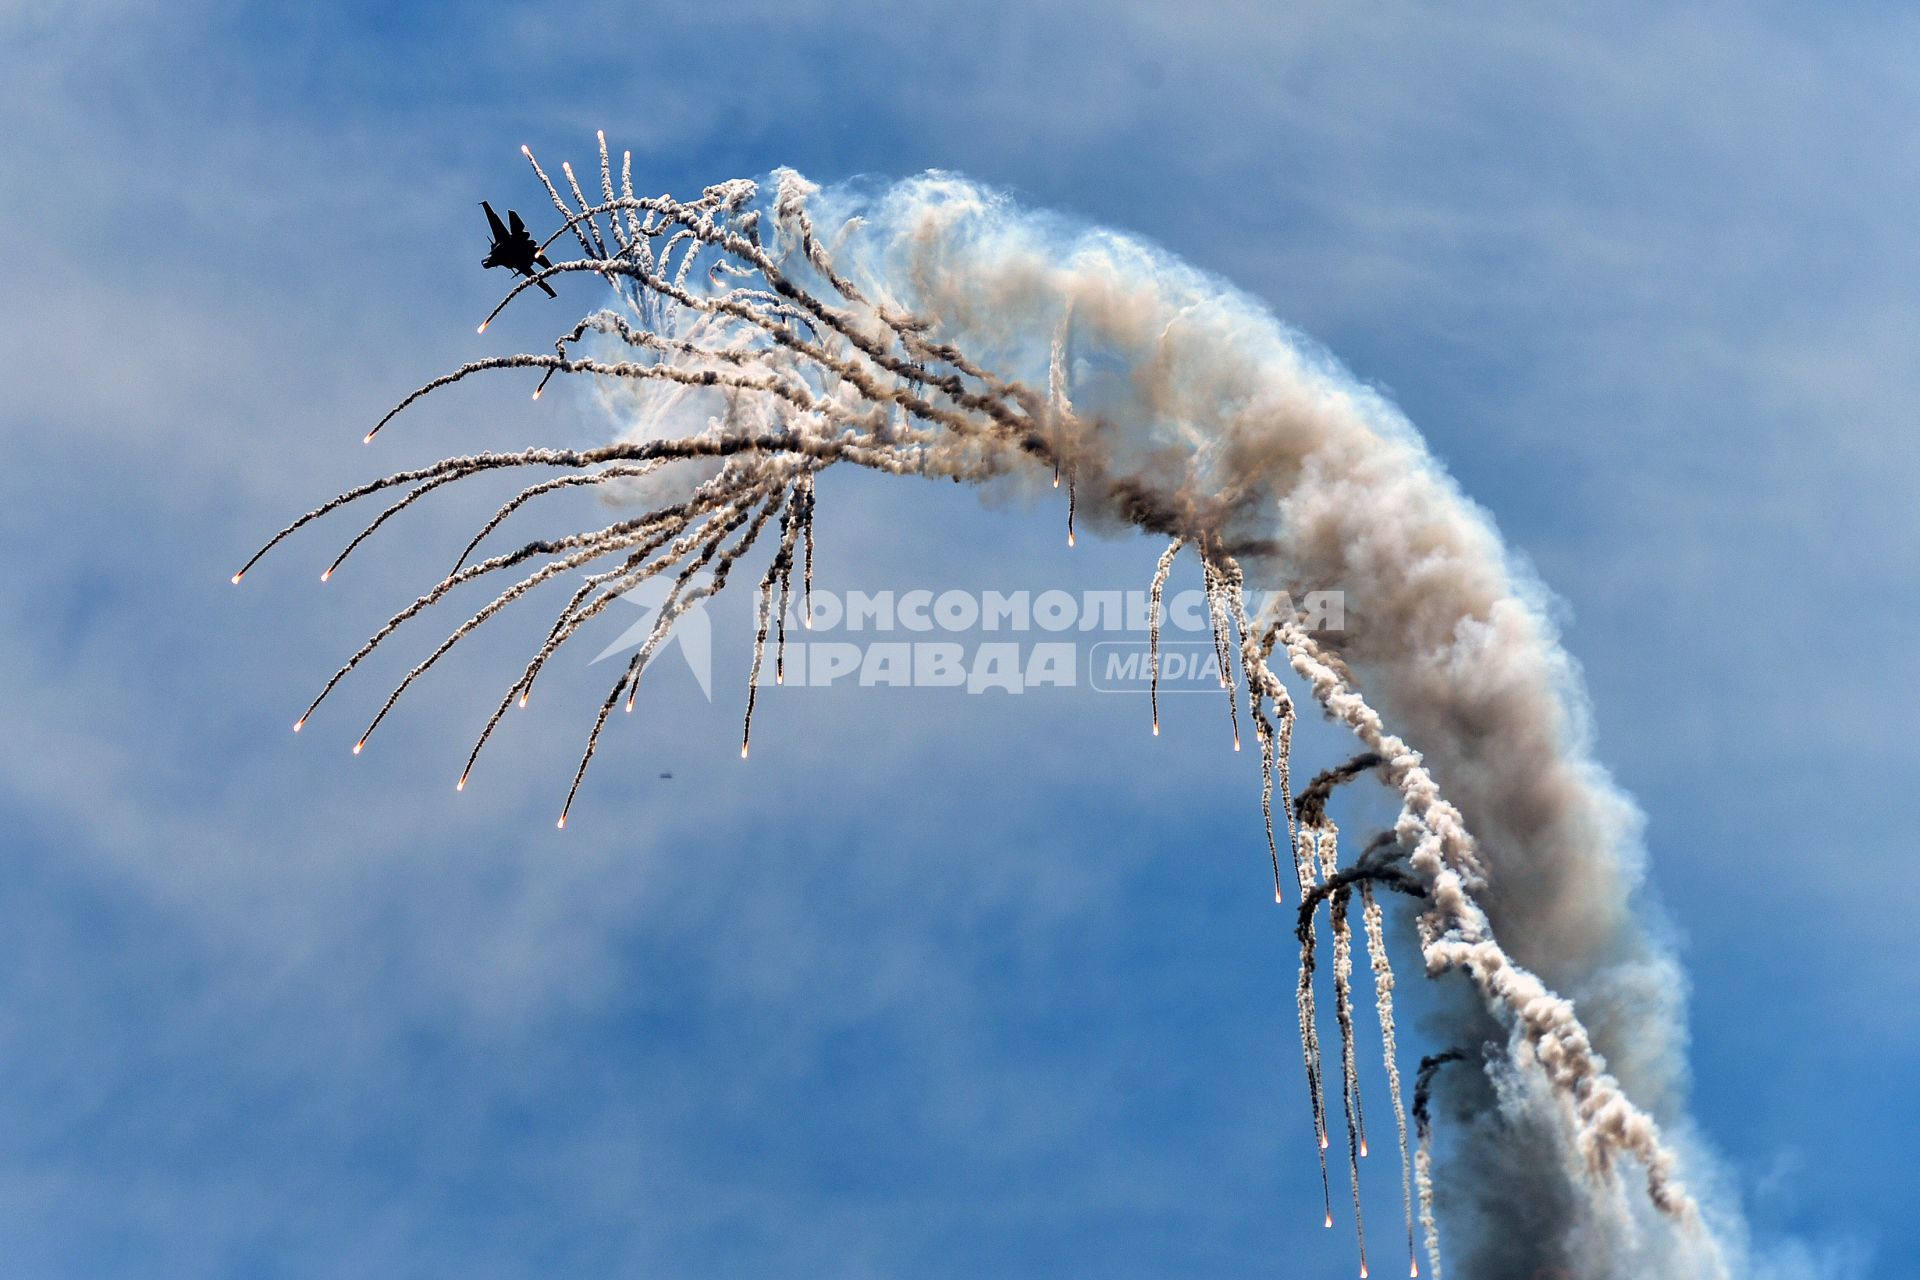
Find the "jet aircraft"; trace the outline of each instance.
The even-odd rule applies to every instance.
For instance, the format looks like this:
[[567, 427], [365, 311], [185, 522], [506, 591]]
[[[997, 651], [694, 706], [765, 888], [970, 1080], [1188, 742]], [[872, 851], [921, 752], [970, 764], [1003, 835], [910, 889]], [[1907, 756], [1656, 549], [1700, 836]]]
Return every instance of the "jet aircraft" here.
[[[547, 268], [552, 265], [532, 238], [518, 213], [510, 209], [508, 215], [508, 225], [504, 225], [488, 202], [481, 201], [489, 222], [493, 239], [489, 252], [482, 264], [485, 269], [501, 266], [533, 279], [536, 267]], [[535, 279], [535, 283], [550, 297], [557, 297], [556, 291], [544, 280]]]

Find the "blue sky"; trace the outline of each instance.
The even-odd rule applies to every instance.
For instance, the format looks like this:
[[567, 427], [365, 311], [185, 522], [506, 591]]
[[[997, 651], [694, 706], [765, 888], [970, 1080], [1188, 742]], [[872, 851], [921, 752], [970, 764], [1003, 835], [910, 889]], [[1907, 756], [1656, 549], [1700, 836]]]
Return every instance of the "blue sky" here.
[[[1249, 289], [1392, 395], [1565, 604], [1566, 641], [1589, 676], [1601, 755], [1647, 811], [1651, 887], [1673, 920], [1692, 979], [1695, 1110], [1765, 1241], [1823, 1275], [1920, 1275], [1910, 1196], [1920, 982], [1895, 912], [1920, 895], [1906, 815], [1920, 611], [1912, 300], [1920, 288], [1917, 21], [1899, 6], [1649, 6], [1149, 5], [333, 6], [298, 12], [194, 3], [0, 8], [0, 224], [19, 257], [0, 310], [5, 727], [0, 764], [0, 1259], [17, 1276], [1345, 1276], [1347, 1240], [1323, 1231], [1292, 1030], [1287, 936], [1263, 896], [1256, 771], [1207, 710], [1178, 704], [1156, 740], [1132, 700], [1064, 690], [1007, 698], [817, 690], [765, 708], [749, 765], [735, 751], [745, 602], [718, 608], [716, 702], [672, 670], [609, 745], [564, 837], [550, 823], [602, 675], [556, 678], [462, 797], [447, 784], [525, 631], [480, 639], [355, 761], [346, 750], [376, 680], [297, 740], [285, 728], [320, 680], [471, 524], [471, 500], [413, 513], [381, 551], [320, 590], [327, 539], [303, 539], [234, 593], [225, 577], [264, 531], [373, 470], [489, 445], [590, 442], [603, 429], [580, 402], [530, 406], [518, 386], [469, 389], [409, 416], [369, 455], [357, 438], [401, 391], [472, 354], [545, 343], [559, 313], [528, 309], [482, 340], [471, 331], [502, 285], [478, 271], [477, 199], [540, 207], [516, 147], [587, 161], [596, 127], [633, 151], [642, 188], [683, 192], [787, 163], [821, 180], [947, 167], [1152, 239]], [[1096, 539], [1066, 557], [1054, 507], [837, 475], [822, 489], [822, 582], [864, 586], [1144, 586], [1156, 548]], [[1389, 1175], [1371, 1193], [1382, 1238], [1398, 1216]]]

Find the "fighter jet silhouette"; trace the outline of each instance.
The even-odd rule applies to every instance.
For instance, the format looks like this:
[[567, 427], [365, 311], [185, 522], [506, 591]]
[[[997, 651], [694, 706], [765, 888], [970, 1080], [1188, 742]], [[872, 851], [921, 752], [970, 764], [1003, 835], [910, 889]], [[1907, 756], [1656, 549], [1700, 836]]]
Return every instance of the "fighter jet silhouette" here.
[[[510, 209], [508, 214], [509, 224], [505, 226], [487, 201], [482, 201], [494, 240], [482, 265], [485, 269], [502, 266], [530, 278], [534, 277], [536, 264], [542, 269], [552, 265], [532, 238], [518, 213]], [[536, 279], [535, 283], [550, 297], [558, 296], [546, 281]]]

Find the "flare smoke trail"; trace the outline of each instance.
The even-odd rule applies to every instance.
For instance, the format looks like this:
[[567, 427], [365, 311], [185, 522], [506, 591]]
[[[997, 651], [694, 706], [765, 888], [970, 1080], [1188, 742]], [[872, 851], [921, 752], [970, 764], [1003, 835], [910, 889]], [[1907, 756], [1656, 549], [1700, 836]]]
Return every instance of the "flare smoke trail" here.
[[[1334, 944], [1334, 982], [1336, 1019], [1341, 1041], [1342, 1097], [1347, 1134], [1349, 1169], [1357, 1244], [1362, 1275], [1367, 1271], [1359, 1161], [1367, 1152], [1363, 1109], [1357, 1068], [1351, 989], [1353, 964], [1351, 932], [1347, 918], [1349, 891], [1341, 890], [1334, 893], [1329, 904]], [[1332, 831], [1327, 829], [1322, 848], [1334, 846]]]
[[[1375, 1007], [1382, 1038], [1382, 1055], [1397, 1134], [1410, 1275], [1419, 1275], [1415, 1256], [1412, 1172], [1398, 1065], [1397, 1031], [1393, 997], [1395, 978], [1385, 944], [1383, 911], [1372, 890], [1376, 884], [1422, 899], [1425, 887], [1403, 867], [1404, 855], [1393, 832], [1383, 832], [1370, 841], [1353, 865], [1335, 870], [1303, 896], [1295, 932], [1301, 946], [1301, 970], [1310, 977], [1314, 964], [1314, 917], [1322, 902], [1331, 902], [1330, 914], [1337, 929], [1343, 925], [1349, 896], [1356, 886], [1361, 894], [1365, 943], [1375, 987]], [[1324, 818], [1324, 805], [1333, 788], [1382, 762], [1369, 753], [1317, 776], [1304, 791], [1295, 811], [1302, 822], [1316, 815], [1324, 825], [1316, 829], [1331, 841], [1333, 828]], [[1357, 1119], [1358, 1087], [1352, 1075], [1352, 1033], [1350, 1012], [1342, 1015], [1343, 1056]], [[1366, 1152], [1363, 1136], [1359, 1154]], [[1337, 861], [1329, 857], [1322, 867]]]
[[1302, 826], [1311, 827], [1325, 824], [1327, 803], [1336, 788], [1385, 763], [1377, 753], [1369, 751], [1362, 753], [1343, 763], [1325, 770], [1311, 779], [1295, 800], [1296, 819]]
[[1296, 872], [1303, 900], [1297, 932], [1300, 949], [1296, 1001], [1323, 1194], [1324, 1226], [1331, 1228], [1333, 1223], [1326, 1153], [1329, 1148], [1321, 1048], [1318, 1035], [1315, 979], [1317, 960], [1314, 907], [1320, 899], [1321, 887], [1316, 881], [1319, 863], [1317, 851], [1318, 829], [1300, 827], [1295, 846]]
[[1410, 1160], [1407, 1125], [1398, 1066], [1397, 1031], [1393, 999], [1395, 978], [1387, 952], [1384, 934], [1384, 914], [1369, 882], [1363, 881], [1360, 886], [1364, 933], [1376, 994], [1376, 1014], [1382, 1037], [1382, 1053], [1396, 1129], [1409, 1260], [1410, 1275], [1419, 1275], [1414, 1248], [1413, 1202], [1410, 1182]]
[[[1336, 1025], [1340, 1036], [1343, 1110], [1347, 1136], [1349, 1172], [1357, 1247], [1363, 1277], [1367, 1269], [1359, 1161], [1368, 1151], [1356, 1056], [1352, 1001], [1352, 940], [1348, 917], [1350, 893], [1338, 865], [1338, 829], [1326, 816], [1326, 805], [1335, 788], [1383, 762], [1377, 754], [1368, 752], [1313, 777], [1294, 803], [1294, 817], [1306, 848], [1302, 861], [1322, 878], [1309, 892], [1303, 880], [1303, 900], [1296, 934], [1301, 946], [1300, 968], [1308, 988], [1301, 1012], [1303, 1021], [1312, 1021], [1311, 986], [1317, 942], [1312, 924], [1318, 902], [1327, 900], [1333, 945], [1333, 979]], [[1311, 1036], [1303, 1036], [1316, 1117], [1324, 1117], [1317, 1027]], [[1325, 1147], [1324, 1120], [1320, 1120], [1323, 1151]]]
[[1466, 1055], [1461, 1049], [1451, 1049], [1438, 1054], [1424, 1057], [1418, 1066], [1412, 1111], [1417, 1137], [1415, 1172], [1420, 1219], [1425, 1236], [1432, 1280], [1442, 1280], [1443, 1274], [1434, 1206], [1431, 1145], [1432, 1141], [1430, 1103], [1433, 1082], [1439, 1070], [1448, 1063], [1465, 1059]]
[[[779, 529], [775, 566], [760, 584], [785, 596], [799, 559], [803, 620], [811, 621], [816, 473], [843, 462], [895, 475], [1009, 483], [1063, 476], [1070, 521], [1108, 530], [1142, 530], [1194, 550], [1202, 565], [1224, 674], [1243, 691], [1262, 746], [1263, 790], [1286, 785], [1294, 705], [1270, 660], [1277, 653], [1333, 719], [1349, 727], [1404, 805], [1394, 834], [1420, 902], [1417, 935], [1428, 973], [1478, 997], [1446, 1004], [1447, 1032], [1464, 1042], [1503, 1041], [1502, 1078], [1524, 1083], [1462, 1126], [1447, 1179], [1473, 1230], [1451, 1245], [1477, 1280], [1511, 1280], [1554, 1265], [1584, 1280], [1699, 1280], [1728, 1274], [1654, 1118], [1681, 1120], [1677, 974], [1630, 902], [1640, 872], [1635, 812], [1587, 755], [1581, 688], [1533, 585], [1392, 406], [1247, 297], [1137, 241], [1030, 211], [950, 174], [822, 191], [792, 172], [714, 185], [695, 200], [635, 196], [627, 157], [617, 187], [602, 137], [599, 197], [591, 204], [568, 166], [565, 195], [533, 164], [564, 225], [583, 255], [538, 273], [549, 284], [577, 275], [613, 290], [618, 307], [594, 312], [543, 353], [480, 358], [412, 392], [366, 435], [370, 442], [409, 404], [447, 384], [507, 369], [585, 377], [624, 425], [617, 441], [591, 450], [538, 449], [452, 458], [364, 485], [301, 517], [268, 544], [339, 508], [407, 485], [399, 504], [482, 472], [559, 470], [563, 482], [619, 495], [673, 476], [676, 487], [606, 526], [470, 560], [519, 507], [560, 482], [534, 478], [490, 520], [455, 570], [394, 616], [323, 688], [309, 715], [374, 648], [468, 583], [509, 581], [406, 678], [367, 731], [441, 654], [542, 580], [590, 573], [486, 724], [467, 766], [558, 649], [623, 591], [657, 576], [671, 583], [654, 632], [605, 699], [575, 772], [569, 807], [615, 701], [629, 697], [675, 615], [723, 584], [770, 524]], [[1347, 631], [1312, 635], [1287, 613], [1247, 617], [1247, 583], [1266, 588], [1335, 584], [1347, 595]], [[1340, 870], [1314, 865], [1289, 803], [1282, 803], [1303, 900]], [[1317, 1100], [1310, 974], [1302, 974], [1302, 1031]], [[1625, 1194], [1622, 1167], [1636, 1168], [1646, 1195]], [[495, 315], [534, 281], [516, 283]]]

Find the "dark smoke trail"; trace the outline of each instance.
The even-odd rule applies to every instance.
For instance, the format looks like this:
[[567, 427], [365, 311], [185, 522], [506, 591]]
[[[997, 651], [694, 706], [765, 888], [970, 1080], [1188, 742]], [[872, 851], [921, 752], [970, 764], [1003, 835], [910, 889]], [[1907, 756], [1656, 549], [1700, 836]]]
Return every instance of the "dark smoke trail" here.
[[1424, 1233], [1432, 1280], [1443, 1280], [1437, 1222], [1434, 1211], [1434, 1191], [1432, 1177], [1430, 1098], [1434, 1080], [1440, 1069], [1448, 1063], [1464, 1060], [1467, 1056], [1464, 1050], [1456, 1048], [1422, 1058], [1417, 1071], [1412, 1110], [1418, 1142], [1415, 1164], [1420, 1220]]
[[1360, 754], [1341, 764], [1325, 770], [1313, 778], [1297, 797], [1295, 806], [1296, 818], [1304, 826], [1318, 826], [1324, 824], [1326, 806], [1334, 789], [1357, 778], [1368, 770], [1378, 767], [1385, 762], [1379, 754], [1369, 751]]

